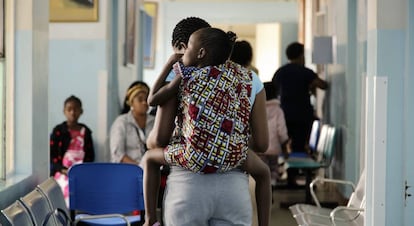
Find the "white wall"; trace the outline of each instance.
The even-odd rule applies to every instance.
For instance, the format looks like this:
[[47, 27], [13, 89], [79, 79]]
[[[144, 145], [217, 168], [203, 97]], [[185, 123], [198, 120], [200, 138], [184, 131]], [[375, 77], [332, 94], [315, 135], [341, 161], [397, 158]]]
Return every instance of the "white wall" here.
[[162, 1], [160, 3], [159, 20], [157, 32], [156, 53], [155, 69], [148, 69], [144, 70], [144, 80], [151, 84], [159, 74], [165, 62], [172, 53], [171, 42], [171, 35], [175, 24], [185, 17], [194, 16], [202, 18], [212, 24], [241, 24], [264, 23], [291, 22], [298, 22], [298, 7], [296, 2], [240, 2], [236, 3], [200, 1], [189, 4], [186, 2]]
[[82, 101], [84, 112], [79, 121], [86, 124], [92, 131], [97, 160], [100, 161], [104, 159], [104, 146], [106, 137], [107, 109], [108, 59], [109, 61], [108, 42], [109, 38], [108, 15], [110, 1], [106, 0], [99, 0], [99, 6], [98, 21], [94, 22], [62, 22], [49, 24], [49, 51], [50, 55], [49, 74], [49, 114], [50, 114], [48, 126], [50, 133], [55, 125], [66, 120], [63, 114], [63, 104], [65, 99], [71, 95], [79, 97]]

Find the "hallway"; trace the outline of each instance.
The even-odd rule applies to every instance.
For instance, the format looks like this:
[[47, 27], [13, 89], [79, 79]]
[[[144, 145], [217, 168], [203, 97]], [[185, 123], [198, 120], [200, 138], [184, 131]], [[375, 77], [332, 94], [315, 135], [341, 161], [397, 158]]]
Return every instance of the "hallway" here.
[[289, 210], [290, 209], [284, 208], [280, 208], [280, 202], [292, 199], [296, 200], [300, 200], [300, 198], [304, 198], [302, 190], [273, 190], [273, 194], [274, 202], [272, 206], [271, 213], [271, 221], [270, 225], [273, 226], [295, 226], [297, 225], [292, 215]]

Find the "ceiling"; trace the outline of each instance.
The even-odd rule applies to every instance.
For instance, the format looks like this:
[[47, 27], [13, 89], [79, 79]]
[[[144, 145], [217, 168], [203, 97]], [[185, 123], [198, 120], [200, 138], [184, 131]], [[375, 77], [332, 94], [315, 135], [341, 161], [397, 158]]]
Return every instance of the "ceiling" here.
[[[255, 23], [249, 24], [243, 24], [239, 23], [241, 24], [212, 24], [212, 26], [217, 27], [225, 31], [231, 31], [237, 34], [237, 36], [242, 37], [248, 37], [255, 38], [256, 29], [256, 25]], [[252, 2], [256, 3], [265, 2], [297, 2], [297, 0], [169, 0], [167, 1], [173, 2], [196, 3], [207, 2], [212, 3], [210, 2], [217, 3], [217, 2], [224, 3], [247, 3]]]
[[[204, 0], [206, 2], [240, 2], [297, 2], [297, 0]], [[203, 2], [203, 0], [169, 0], [169, 1], [174, 2]]]
[[219, 28], [225, 31], [230, 31], [235, 32], [238, 37], [255, 37], [256, 28], [256, 24], [214, 24], [211, 26]]

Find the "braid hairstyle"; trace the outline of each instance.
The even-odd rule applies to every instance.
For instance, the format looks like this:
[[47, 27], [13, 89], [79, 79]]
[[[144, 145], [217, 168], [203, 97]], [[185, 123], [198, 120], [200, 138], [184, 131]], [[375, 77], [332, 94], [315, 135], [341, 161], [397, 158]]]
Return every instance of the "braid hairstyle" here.
[[230, 31], [226, 33], [222, 30], [217, 28], [203, 28], [197, 31], [198, 36], [198, 40], [200, 41], [202, 47], [206, 48], [206, 58], [211, 65], [218, 65], [224, 63], [228, 59], [230, 55], [235, 41], [237, 37], [236, 34]]
[[179, 45], [181, 42], [187, 44], [192, 33], [202, 28], [211, 27], [209, 23], [202, 19], [197, 17], [189, 17], [184, 19], [183, 19], [179, 22], [176, 25], [173, 31], [172, 36], [172, 46], [181, 49]]

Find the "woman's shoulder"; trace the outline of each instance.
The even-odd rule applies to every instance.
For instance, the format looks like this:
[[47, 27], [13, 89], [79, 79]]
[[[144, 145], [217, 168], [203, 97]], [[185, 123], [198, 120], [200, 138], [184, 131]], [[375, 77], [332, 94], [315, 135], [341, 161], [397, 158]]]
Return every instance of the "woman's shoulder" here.
[[112, 127], [115, 126], [123, 125], [127, 123], [128, 121], [128, 116], [129, 112], [127, 113], [123, 113], [125, 114], [118, 115], [112, 123]]

